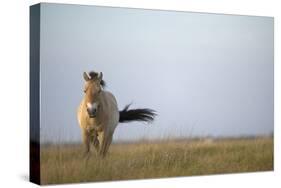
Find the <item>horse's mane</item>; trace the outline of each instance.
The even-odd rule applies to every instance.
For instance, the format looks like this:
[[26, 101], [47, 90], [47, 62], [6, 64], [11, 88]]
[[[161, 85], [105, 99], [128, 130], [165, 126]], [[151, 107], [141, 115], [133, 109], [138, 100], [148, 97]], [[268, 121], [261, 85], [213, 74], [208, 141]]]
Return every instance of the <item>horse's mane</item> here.
[[102, 79], [100, 83], [103, 88], [106, 87], [106, 82], [103, 80]]
[[[97, 77], [98, 75], [98, 73], [93, 71], [89, 72], [90, 79], [93, 79]], [[106, 87], [106, 82], [102, 79], [100, 83], [103, 88]]]

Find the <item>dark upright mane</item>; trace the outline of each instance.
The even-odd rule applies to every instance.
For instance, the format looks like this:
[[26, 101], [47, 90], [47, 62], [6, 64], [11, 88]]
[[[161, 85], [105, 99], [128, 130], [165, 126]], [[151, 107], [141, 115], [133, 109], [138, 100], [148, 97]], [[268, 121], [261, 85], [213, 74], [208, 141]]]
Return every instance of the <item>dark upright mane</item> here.
[[106, 87], [106, 82], [103, 80], [102, 79], [100, 83], [103, 88]]
[[[93, 79], [97, 77], [98, 75], [98, 73], [93, 71], [89, 72], [90, 79]], [[106, 82], [103, 80], [102, 79], [100, 83], [103, 88], [106, 87]]]
[[98, 75], [98, 73], [93, 71], [89, 72], [90, 79], [93, 79], [97, 77]]

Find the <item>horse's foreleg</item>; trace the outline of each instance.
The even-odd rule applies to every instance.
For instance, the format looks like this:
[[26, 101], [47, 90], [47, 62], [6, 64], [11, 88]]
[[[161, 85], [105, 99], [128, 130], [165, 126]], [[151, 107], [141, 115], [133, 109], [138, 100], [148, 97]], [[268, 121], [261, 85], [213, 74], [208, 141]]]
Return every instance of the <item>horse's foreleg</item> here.
[[85, 148], [84, 153], [84, 157], [85, 155], [88, 159], [90, 148], [90, 136], [88, 132], [89, 131], [84, 130], [82, 131], [82, 135], [83, 143]]
[[91, 136], [91, 141], [92, 141], [95, 148], [97, 152], [99, 151], [99, 147], [100, 143], [99, 145], [98, 135], [96, 131], [94, 131]]

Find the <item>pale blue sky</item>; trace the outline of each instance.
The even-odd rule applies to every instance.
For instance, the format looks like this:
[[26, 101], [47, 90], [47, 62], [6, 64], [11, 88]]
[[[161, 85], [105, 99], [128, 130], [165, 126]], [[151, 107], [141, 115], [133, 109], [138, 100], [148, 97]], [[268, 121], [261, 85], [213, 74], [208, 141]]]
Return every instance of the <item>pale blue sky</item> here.
[[41, 137], [43, 141], [80, 141], [80, 130], [77, 122], [76, 111], [79, 103], [83, 96], [83, 71], [102, 71], [108, 85], [107, 89], [115, 95], [120, 109], [129, 103], [133, 102], [132, 107], [148, 107], [156, 110], [159, 115], [153, 124], [147, 125], [140, 123], [121, 124], [117, 127], [113, 141], [157, 138], [201, 136], [229, 136], [262, 135], [272, 133], [274, 128], [273, 123], [273, 18], [269, 17], [239, 16], [135, 9], [53, 4], [41, 4], [41, 10]]

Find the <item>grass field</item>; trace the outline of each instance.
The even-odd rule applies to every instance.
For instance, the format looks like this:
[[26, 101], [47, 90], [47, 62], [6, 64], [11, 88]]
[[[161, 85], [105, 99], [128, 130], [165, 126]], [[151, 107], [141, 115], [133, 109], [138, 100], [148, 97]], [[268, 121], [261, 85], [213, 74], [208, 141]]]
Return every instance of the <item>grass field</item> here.
[[113, 144], [110, 148], [107, 158], [101, 159], [92, 152], [90, 159], [86, 162], [82, 157], [82, 145], [67, 145], [43, 146], [41, 152], [41, 180], [42, 184], [52, 184], [82, 182], [95, 181], [122, 180], [132, 179], [151, 178], [182, 176], [201, 175], [227, 173], [265, 171], [273, 170], [273, 138], [258, 138], [244, 139], [230, 139], [212, 140], [208, 139], [192, 140], [177, 140], [158, 142], [145, 142], [126, 144]]

